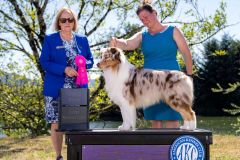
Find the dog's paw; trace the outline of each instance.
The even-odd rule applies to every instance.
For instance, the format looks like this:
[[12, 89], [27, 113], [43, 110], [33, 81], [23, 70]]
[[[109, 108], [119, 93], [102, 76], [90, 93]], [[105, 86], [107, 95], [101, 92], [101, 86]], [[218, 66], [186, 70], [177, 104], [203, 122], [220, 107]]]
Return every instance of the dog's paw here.
[[190, 127], [186, 126], [182, 125], [184, 126], [180, 126], [180, 129], [185, 130], [189, 130], [189, 128]]
[[183, 127], [182, 125], [180, 128], [180, 129], [187, 130], [195, 130], [196, 128], [196, 121], [184, 121]]
[[120, 125], [118, 128], [119, 131], [129, 131], [130, 129], [131, 128], [123, 125]]
[[190, 121], [189, 126], [189, 130], [195, 130], [196, 128], [196, 121]]
[[180, 128], [180, 129], [185, 130], [189, 130], [189, 121], [184, 121], [183, 127], [182, 125]]
[[196, 125], [193, 125], [189, 124], [191, 125], [186, 125], [180, 126], [180, 129], [185, 130], [195, 130], [196, 129]]

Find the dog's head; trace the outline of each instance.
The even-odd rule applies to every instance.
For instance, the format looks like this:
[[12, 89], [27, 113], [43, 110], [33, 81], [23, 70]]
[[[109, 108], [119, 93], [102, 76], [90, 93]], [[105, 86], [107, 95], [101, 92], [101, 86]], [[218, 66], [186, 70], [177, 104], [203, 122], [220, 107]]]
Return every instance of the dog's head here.
[[101, 54], [99, 63], [97, 63], [97, 67], [103, 70], [107, 68], [111, 68], [113, 69], [118, 67], [118, 66], [121, 62], [121, 58], [122, 50], [118, 48], [112, 47], [108, 47], [110, 48], [104, 48], [100, 50]]

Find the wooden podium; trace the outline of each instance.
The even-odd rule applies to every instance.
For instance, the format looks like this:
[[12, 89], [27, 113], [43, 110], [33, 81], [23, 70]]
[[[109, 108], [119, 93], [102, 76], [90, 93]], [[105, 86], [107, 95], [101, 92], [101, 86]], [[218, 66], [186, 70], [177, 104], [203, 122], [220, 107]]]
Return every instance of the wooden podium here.
[[209, 145], [212, 144], [212, 132], [207, 130], [199, 129], [192, 131], [183, 130], [177, 129], [141, 129], [133, 131], [121, 131], [108, 129], [108, 130], [97, 130], [80, 131], [76, 132], [66, 132], [66, 137], [65, 141], [67, 146], [67, 159], [70, 160], [158, 160], [181, 159], [199, 159], [209, 160]]
[[89, 128], [89, 90], [86, 88], [70, 89], [72, 88], [62, 88], [60, 92], [59, 113], [59, 120], [58, 131], [73, 131], [88, 130]]

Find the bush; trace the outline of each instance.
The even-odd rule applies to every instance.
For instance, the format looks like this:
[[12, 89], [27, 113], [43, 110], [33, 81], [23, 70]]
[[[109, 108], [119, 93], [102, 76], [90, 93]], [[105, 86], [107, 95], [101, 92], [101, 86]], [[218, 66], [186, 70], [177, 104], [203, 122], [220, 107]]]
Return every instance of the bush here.
[[41, 80], [30, 80], [23, 76], [15, 75], [7, 76], [4, 72], [1, 75], [2, 78], [0, 82], [0, 118], [3, 126], [2, 127], [6, 135], [14, 135], [23, 136], [28, 135], [35, 136], [47, 133], [47, 127], [46, 123], [44, 119], [44, 101], [42, 93], [42, 85]]

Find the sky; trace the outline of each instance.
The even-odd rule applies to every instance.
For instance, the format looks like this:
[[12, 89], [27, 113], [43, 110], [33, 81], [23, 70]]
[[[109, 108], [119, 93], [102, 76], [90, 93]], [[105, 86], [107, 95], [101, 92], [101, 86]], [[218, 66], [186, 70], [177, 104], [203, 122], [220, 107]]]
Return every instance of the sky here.
[[[218, 7], [219, 9], [220, 3], [222, 1], [223, 1], [227, 3], [226, 14], [227, 12], [227, 18], [228, 24], [234, 24], [238, 22], [239, 24], [229, 27], [225, 29], [221, 32], [216, 35], [215, 38], [220, 38], [222, 34], [226, 33], [230, 33], [230, 35], [235, 36], [233, 37], [240, 40], [240, 34], [239, 30], [240, 26], [240, 8], [239, 10], [240, 4], [240, 0], [199, 0], [195, 0], [198, 1], [198, 7], [200, 11], [200, 13], [206, 15], [206, 16], [214, 14], [214, 13]], [[114, 16], [110, 14], [107, 18], [108, 20], [109, 21], [105, 23], [105, 26], [109, 26], [108, 27], [113, 25], [116, 24], [117, 21], [115, 20]], [[180, 3], [179, 7], [178, 8], [179, 11], [186, 9], [186, 5], [182, 5], [185, 3]], [[62, 3], [59, 3], [59, 7], [61, 8], [63, 6], [67, 6], [64, 0], [61, 0]], [[136, 21], [140, 22], [137, 17], [131, 17], [131, 19], [130, 20], [135, 22]], [[74, 9], [76, 13], [78, 12], [75, 7], [71, 9]], [[183, 15], [182, 13], [180, 18], [184, 18], [184, 13]], [[52, 30], [49, 30], [49, 32], [52, 32]], [[178, 13], [175, 14], [178, 15]], [[156, 0], [152, 0], [154, 1]]]
[[[238, 40], [240, 40], [240, 7], [240, 0], [202, 0], [198, 0], [198, 6], [200, 13], [206, 16], [214, 14], [217, 8], [219, 8], [220, 4], [221, 1], [226, 2], [227, 4], [226, 12], [227, 16], [227, 22], [229, 25], [238, 23], [238, 24], [227, 28], [215, 35], [214, 38], [220, 39], [221, 37], [224, 33], [228, 33]], [[116, 22], [113, 16], [110, 15], [108, 18], [109, 18], [109, 22], [104, 25], [108, 26], [111, 26], [115, 24]], [[182, 5], [185, 3], [180, 3], [178, 10], [180, 12], [185, 9], [186, 9], [186, 5]], [[131, 18], [131, 21], [135, 21], [135, 20], [139, 22], [137, 16]], [[185, 14], [181, 13], [181, 19], [183, 18], [184, 20], [184, 15]], [[175, 15], [176, 16], [180, 15], [179, 14], [178, 11]], [[172, 18], [176, 18], [178, 17], [174, 17]]]
[[[235, 39], [236, 39], [240, 40], [240, 0], [225, 0], [223, 1], [227, 3], [226, 13], [227, 15], [227, 24], [234, 24], [239, 23], [239, 24], [231, 26], [216, 34], [214, 37], [215, 38], [220, 40], [223, 34], [227, 33], [231, 35]], [[198, 0], [198, 6], [200, 13], [206, 16], [214, 14], [217, 8], [219, 8], [221, 0]], [[184, 10], [185, 7], [186, 9], [186, 6], [180, 5], [179, 8], [179, 10]], [[200, 49], [202, 48], [201, 45], [196, 47], [196, 49]], [[115, 23], [111, 16], [111, 22], [109, 23]], [[113, 24], [105, 24], [110, 26]], [[181, 14], [181, 16], [185, 16], [182, 14]], [[178, 13], [175, 14], [178, 15]], [[179, 17], [181, 18], [183, 17]]]
[[[234, 40], [235, 38], [239, 40], [240, 40], [240, 4], [240, 0], [225, 0], [223, 1], [227, 3], [226, 14], [227, 12], [227, 18], [228, 24], [232, 24], [239, 23], [239, 24], [226, 28], [226, 29], [215, 36], [215, 38], [220, 38], [222, 34], [227, 33], [228, 33], [233, 36]], [[200, 11], [201, 11], [206, 14], [206, 15], [211, 14], [218, 8], [221, 1], [222, 0], [199, 0], [199, 5]]]

